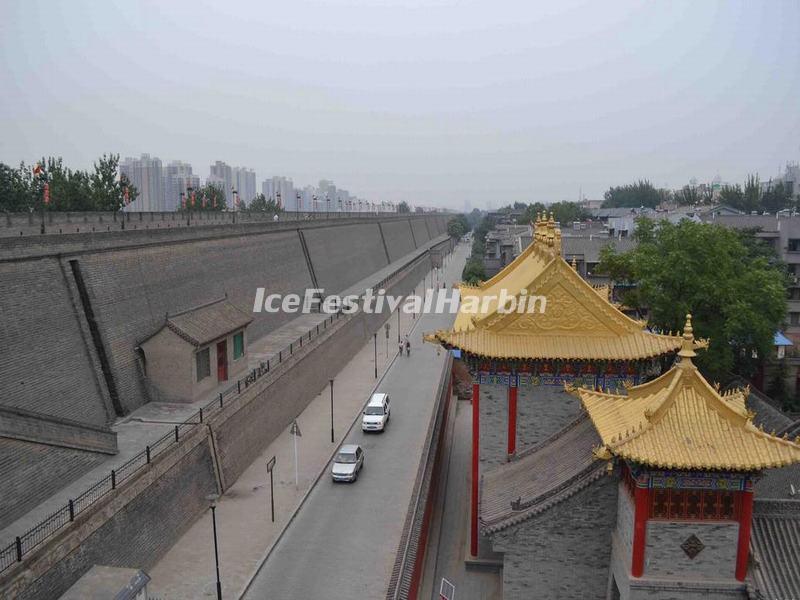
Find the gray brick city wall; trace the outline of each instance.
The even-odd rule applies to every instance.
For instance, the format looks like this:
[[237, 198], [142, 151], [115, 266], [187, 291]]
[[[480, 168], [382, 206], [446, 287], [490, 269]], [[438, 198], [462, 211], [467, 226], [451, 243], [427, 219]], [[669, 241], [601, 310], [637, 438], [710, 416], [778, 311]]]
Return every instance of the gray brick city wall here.
[[206, 495], [216, 492], [210, 448], [206, 439], [187, 454], [169, 470], [146, 486], [123, 507], [115, 512], [79, 546], [63, 558], [55, 561], [43, 575], [20, 591], [16, 597], [20, 600], [49, 600], [56, 598], [95, 564], [121, 567], [140, 568], [147, 572], [208, 506]]
[[99, 426], [107, 424], [113, 418], [107, 412], [79, 323], [79, 306], [75, 305], [66, 285], [64, 275], [56, 258], [18, 262], [0, 262], [0, 340], [0, 404], [57, 417], [62, 417]]
[[385, 221], [381, 223], [381, 226], [388, 250], [390, 259], [392, 262], [413, 251], [415, 247], [410, 224], [408, 220], [403, 219], [395, 221]]
[[417, 247], [421, 247], [425, 243], [431, 239], [429, 235], [428, 229], [425, 225], [424, 220], [418, 219], [412, 219], [410, 222], [413, 232], [413, 237]]
[[[122, 230], [124, 219], [125, 231], [189, 229], [237, 225], [254, 226], [274, 226], [293, 221], [297, 213], [285, 213], [277, 223], [273, 221], [274, 214], [239, 212], [194, 212], [189, 215], [176, 212], [133, 212], [124, 214], [111, 212], [65, 212], [49, 211], [45, 217], [46, 234], [51, 235], [116, 232]], [[21, 213], [6, 213], [0, 216], [0, 238], [22, 238], [40, 235], [41, 220], [40, 213]], [[302, 214], [300, 220], [303, 224], [336, 221], [407, 219], [409, 215], [383, 214], [378, 217], [370, 214], [318, 213]], [[424, 218], [442, 234], [441, 223], [449, 216], [428, 214], [423, 217], [414, 214], [415, 218]]]
[[[563, 388], [554, 386], [519, 387], [517, 403], [517, 453], [538, 444], [557, 432], [579, 415], [581, 410], [579, 401], [573, 396], [565, 392]], [[496, 385], [481, 385], [480, 412], [480, 451], [481, 465], [483, 469], [507, 462], [508, 403], [506, 386]]]
[[99, 453], [59, 447], [7, 438], [0, 438], [0, 506], [0, 531], [63, 487], [107, 459], [106, 455]]
[[529, 520], [496, 534], [493, 538], [493, 550], [503, 552], [503, 600], [527, 600], [534, 598], [553, 600], [567, 600], [606, 599], [611, 549], [611, 532], [616, 521], [617, 481], [615, 477], [602, 477], [574, 496]]
[[308, 229], [304, 233], [309, 253], [319, 286], [324, 289], [326, 294], [332, 294], [340, 292], [382, 268], [388, 265], [381, 235], [377, 222], [363, 224], [335, 226], [322, 229]]
[[[256, 287], [266, 287], [269, 293], [301, 293], [312, 284], [298, 235], [296, 231], [245, 237], [208, 240], [202, 243], [174, 244], [91, 254], [78, 259], [104, 339], [121, 400], [127, 412], [143, 405], [147, 397], [143, 386], [135, 353], [136, 344], [162, 326], [167, 312], [178, 312], [227, 295], [229, 301], [251, 312]], [[252, 338], [260, 337], [291, 319], [289, 313], [253, 313], [254, 321], [248, 330]]]
[[[83, 229], [77, 234], [17, 235], [4, 237], [0, 230], [0, 259], [40, 258], [79, 253], [146, 245], [205, 240], [214, 238], [242, 236], [329, 227], [333, 224], [377, 223], [376, 217], [314, 219], [306, 221], [286, 220], [275, 222], [241, 222], [222, 224], [205, 224], [200, 227], [182, 225], [177, 227], [162, 227], [160, 223], [145, 223], [143, 228], [137, 223], [124, 230], [116, 229], [88, 232]], [[428, 221], [430, 229], [438, 228], [441, 234], [445, 232], [448, 215], [385, 216], [380, 219], [382, 223], [403, 220], [407, 221], [416, 219]]]
[[85, 424], [22, 410], [0, 406], [0, 437], [47, 444], [54, 446], [110, 454], [116, 454], [118, 450], [117, 445], [116, 433], [104, 427], [94, 427]]

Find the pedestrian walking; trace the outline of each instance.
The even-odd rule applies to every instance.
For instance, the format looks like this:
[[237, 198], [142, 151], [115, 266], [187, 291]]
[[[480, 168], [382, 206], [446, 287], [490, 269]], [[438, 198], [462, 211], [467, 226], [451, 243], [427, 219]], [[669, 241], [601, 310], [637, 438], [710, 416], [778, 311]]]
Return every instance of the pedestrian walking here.
[[400, 357], [401, 356], [403, 355], [404, 345], [404, 344], [401, 340], [398, 344], [398, 349]]
[[405, 341], [406, 357], [410, 356], [411, 344], [409, 339], [406, 335]]

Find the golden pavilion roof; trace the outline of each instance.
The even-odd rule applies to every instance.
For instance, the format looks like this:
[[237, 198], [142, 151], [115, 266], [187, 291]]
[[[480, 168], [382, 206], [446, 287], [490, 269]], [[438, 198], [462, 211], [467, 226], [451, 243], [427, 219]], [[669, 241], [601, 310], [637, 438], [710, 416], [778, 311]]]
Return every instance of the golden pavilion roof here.
[[[522, 253], [493, 277], [477, 286], [460, 284], [461, 304], [452, 330], [440, 330], [426, 336], [426, 340], [457, 348], [474, 355], [505, 359], [624, 360], [646, 359], [675, 351], [681, 346], [681, 336], [655, 334], [646, 330], [644, 323], [627, 317], [608, 300], [608, 288], [593, 288], [561, 255], [561, 232], [550, 215], [549, 221], [538, 217], [534, 225], [533, 241]], [[522, 298], [535, 310], [510, 311], [498, 305], [503, 291], [518, 307]]]
[[679, 361], [675, 367], [648, 383], [628, 388], [627, 395], [610, 394], [584, 388], [567, 388], [580, 399], [602, 440], [600, 447], [595, 450], [596, 457], [607, 459], [615, 456], [653, 467], [690, 470], [729, 470], [752, 471], [789, 465], [800, 461], [800, 438], [790, 440], [767, 433], [752, 423], [753, 413], [746, 410], [745, 399], [750, 390], [737, 390], [722, 394], [705, 380], [691, 360], [698, 345], [692, 333], [691, 316], [687, 315]]

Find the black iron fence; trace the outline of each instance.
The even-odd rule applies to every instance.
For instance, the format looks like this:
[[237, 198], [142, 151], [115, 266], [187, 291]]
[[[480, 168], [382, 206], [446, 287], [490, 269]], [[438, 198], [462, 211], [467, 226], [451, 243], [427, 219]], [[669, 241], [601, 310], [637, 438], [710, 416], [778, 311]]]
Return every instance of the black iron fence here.
[[[290, 358], [298, 350], [322, 334], [345, 314], [340, 311], [326, 318], [268, 360], [262, 363], [232, 385], [169, 432], [123, 464], [111, 470], [109, 474], [40, 522], [22, 535], [16, 537], [13, 543], [0, 549], [0, 573], [6, 571], [73, 521], [81, 514], [148, 466], [156, 457], [175, 448], [182, 438], [219, 412], [277, 365]], [[414, 260], [393, 271], [373, 286], [372, 291], [376, 292], [403, 272], [410, 271], [430, 254], [424, 252]]]

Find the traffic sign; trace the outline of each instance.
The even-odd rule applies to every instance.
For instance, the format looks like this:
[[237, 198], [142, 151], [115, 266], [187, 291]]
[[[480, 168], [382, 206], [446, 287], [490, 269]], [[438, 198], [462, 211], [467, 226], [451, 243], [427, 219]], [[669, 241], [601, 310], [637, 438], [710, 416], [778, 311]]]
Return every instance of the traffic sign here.
[[455, 586], [445, 578], [442, 578], [439, 595], [441, 600], [454, 600], [455, 596]]
[[293, 435], [298, 437], [302, 437], [302, 435], [298, 424], [296, 420], [296, 418], [292, 423], [290, 431], [291, 435]]

